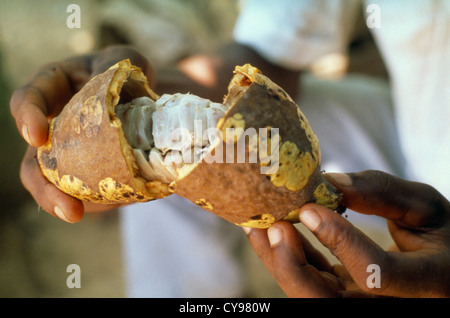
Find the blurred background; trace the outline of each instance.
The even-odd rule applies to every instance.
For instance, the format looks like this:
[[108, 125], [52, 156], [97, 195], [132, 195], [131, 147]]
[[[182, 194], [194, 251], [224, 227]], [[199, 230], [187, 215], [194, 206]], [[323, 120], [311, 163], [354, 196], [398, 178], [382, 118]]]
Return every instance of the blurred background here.
[[[156, 65], [170, 65], [191, 54], [213, 50], [230, 39], [234, 22], [239, 9], [238, 0], [137, 0], [131, 1], [97, 0], [59, 1], [53, 0], [18, 0], [12, 1], [0, 0], [0, 144], [2, 148], [0, 161], [0, 297], [124, 297], [124, 287], [119, 220], [118, 211], [88, 215], [78, 224], [67, 224], [49, 215], [37, 206], [19, 180], [19, 168], [26, 144], [19, 135], [9, 112], [9, 101], [12, 90], [24, 84], [28, 76], [42, 64], [75, 55], [91, 52], [111, 44], [120, 43], [133, 44]], [[350, 51], [350, 63], [347, 73], [362, 73], [384, 81], [388, 80], [385, 69], [362, 17], [356, 27]], [[248, 295], [260, 297], [283, 297], [283, 295], [262, 267], [254, 254], [245, 247], [243, 254], [250, 270], [247, 279]], [[74, 263], [82, 268], [82, 288], [69, 289], [66, 285], [67, 266]], [[66, 25], [66, 19], [71, 13], [65, 11], [72, 2], [81, 7], [81, 28], [70, 29]]]

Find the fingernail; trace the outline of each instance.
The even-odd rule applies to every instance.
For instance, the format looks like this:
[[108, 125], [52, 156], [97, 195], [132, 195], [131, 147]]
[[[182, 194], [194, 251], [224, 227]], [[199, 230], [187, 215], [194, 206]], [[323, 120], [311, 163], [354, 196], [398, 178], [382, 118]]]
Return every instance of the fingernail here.
[[59, 206], [55, 206], [54, 209], [54, 213], [61, 219], [67, 222], [70, 222], [65, 215], [63, 211]]
[[353, 182], [352, 178], [348, 175], [343, 173], [326, 173], [325, 175], [331, 182], [337, 184], [335, 185], [348, 186], [352, 186]]
[[32, 145], [30, 139], [28, 130], [28, 126], [26, 125], [25, 124], [22, 128], [22, 135], [23, 137], [29, 145]]
[[281, 229], [274, 227], [270, 227], [269, 229], [268, 227], [267, 233], [269, 241], [271, 247], [275, 247], [276, 246], [280, 243], [283, 238], [283, 234]]
[[249, 227], [248, 227], [243, 226], [242, 228], [247, 235], [251, 232], [251, 228]]
[[313, 210], [305, 210], [300, 213], [299, 218], [302, 224], [303, 223], [309, 230], [313, 231], [317, 230], [321, 223], [321, 219], [317, 212]]

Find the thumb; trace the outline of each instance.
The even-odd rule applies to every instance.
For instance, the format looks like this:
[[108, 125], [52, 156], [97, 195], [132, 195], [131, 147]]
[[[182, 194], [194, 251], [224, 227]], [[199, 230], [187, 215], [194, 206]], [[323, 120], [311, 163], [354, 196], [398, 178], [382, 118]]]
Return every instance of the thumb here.
[[361, 289], [371, 292], [374, 290], [367, 290], [368, 267], [371, 264], [378, 264], [385, 259], [386, 254], [385, 251], [343, 217], [327, 208], [317, 204], [307, 204], [300, 209], [299, 216], [301, 222], [317, 237], [319, 241], [333, 253], [341, 262], [345, 266], [355, 282]]

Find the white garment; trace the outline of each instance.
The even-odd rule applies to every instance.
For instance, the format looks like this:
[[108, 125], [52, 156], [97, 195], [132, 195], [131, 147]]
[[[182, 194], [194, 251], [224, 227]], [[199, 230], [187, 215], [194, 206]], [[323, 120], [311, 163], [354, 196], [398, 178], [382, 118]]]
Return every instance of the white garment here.
[[430, 184], [436, 188], [445, 196], [450, 199], [450, 129], [449, 125], [450, 119], [450, 0], [420, 0], [398, 1], [379, 0], [369, 2], [379, 4], [381, 11], [381, 28], [373, 29], [376, 40], [383, 55], [391, 76], [398, 131], [402, 149], [407, 159], [407, 167], [410, 172], [410, 178]]
[[[450, 161], [450, 130], [448, 126], [450, 115], [450, 0], [418, 0], [406, 1], [374, 0], [365, 2], [362, 8], [367, 10], [368, 5], [376, 5], [380, 16], [380, 27], [372, 29], [379, 47], [384, 57], [391, 77], [397, 127], [401, 146], [407, 161], [408, 177], [432, 185], [448, 198], [450, 197], [450, 186], [448, 169]], [[238, 42], [248, 45], [273, 62], [283, 66], [298, 69], [306, 69], [322, 57], [331, 54], [345, 54], [351, 28], [348, 23], [352, 24], [361, 2], [350, 0], [329, 0], [311, 1], [281, 0], [276, 2], [268, 0], [249, 0], [242, 3], [242, 11], [237, 21], [234, 36]]]
[[268, 0], [248, 0], [243, 2], [234, 30], [234, 37], [236, 42], [250, 46], [267, 59], [284, 67], [303, 71], [324, 56], [336, 53], [345, 55], [348, 47], [349, 35], [355, 22], [359, 0], [345, 0], [341, 1], [331, 0], [282, 0], [278, 1]]
[[187, 200], [175, 195], [166, 198], [146, 203], [132, 205], [122, 208], [121, 214], [121, 224], [123, 236], [123, 250], [126, 273], [127, 297], [241, 297], [243, 292], [242, 279], [242, 271], [234, 253], [236, 249], [237, 239], [244, 238], [243, 230], [200, 208]]

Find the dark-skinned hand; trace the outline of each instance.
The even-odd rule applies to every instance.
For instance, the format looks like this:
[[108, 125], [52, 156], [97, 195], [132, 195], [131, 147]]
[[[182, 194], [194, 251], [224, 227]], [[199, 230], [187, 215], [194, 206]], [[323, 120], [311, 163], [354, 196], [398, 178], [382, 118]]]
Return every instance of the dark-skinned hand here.
[[[300, 233], [291, 223], [284, 221], [277, 222], [267, 230], [244, 228], [251, 244], [259, 257], [288, 297], [371, 297], [378, 296], [401, 297], [450, 297], [450, 202], [431, 186], [415, 182], [406, 181], [379, 171], [364, 171], [364, 172], [344, 174], [328, 174], [327, 178], [344, 194], [344, 204], [350, 209], [361, 213], [377, 215], [386, 219], [389, 231], [396, 245], [395, 250], [385, 251], [354, 226], [344, 217], [322, 206], [315, 204], [307, 204], [300, 209], [299, 220], [340, 260], [341, 264], [331, 266], [322, 254], [317, 251]], [[378, 266], [380, 286], [373, 286], [369, 276], [374, 273], [372, 265]]]
[[29, 145], [22, 162], [20, 173], [21, 180], [24, 186], [30, 193], [40, 207], [49, 213], [71, 223], [77, 222], [83, 217], [85, 209], [91, 211], [98, 211], [114, 208], [110, 206], [82, 202], [62, 192], [47, 180], [42, 173], [36, 159], [36, 149], [47, 141], [49, 120], [58, 115], [73, 95], [79, 91], [87, 82], [92, 77], [104, 71], [117, 62], [123, 59], [129, 58], [133, 64], [141, 67], [148, 78], [152, 79], [154, 72], [148, 61], [134, 49], [123, 46], [114, 46], [93, 54], [74, 57], [58, 62], [46, 64], [31, 75], [26, 84], [14, 91], [11, 98], [10, 105], [11, 113], [15, 120], [18, 130]]

